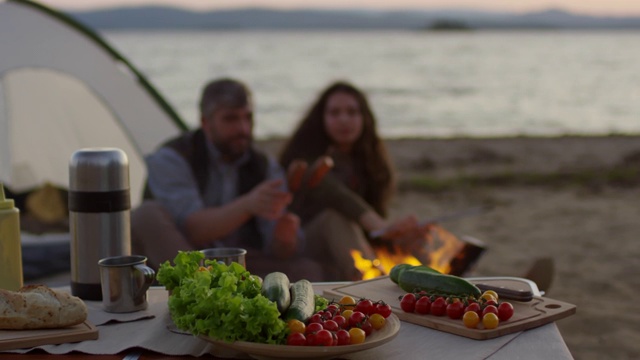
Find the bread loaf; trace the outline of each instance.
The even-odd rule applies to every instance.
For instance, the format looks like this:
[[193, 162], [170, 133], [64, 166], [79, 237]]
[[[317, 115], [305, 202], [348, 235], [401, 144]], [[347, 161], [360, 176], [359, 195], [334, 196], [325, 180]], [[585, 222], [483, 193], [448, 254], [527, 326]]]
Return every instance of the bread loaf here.
[[43, 285], [30, 285], [21, 288], [17, 292], [0, 289], [0, 329], [9, 329], [13, 330], [28, 329], [59, 328], [79, 324], [87, 319], [87, 308], [82, 300], [65, 292], [57, 291]]

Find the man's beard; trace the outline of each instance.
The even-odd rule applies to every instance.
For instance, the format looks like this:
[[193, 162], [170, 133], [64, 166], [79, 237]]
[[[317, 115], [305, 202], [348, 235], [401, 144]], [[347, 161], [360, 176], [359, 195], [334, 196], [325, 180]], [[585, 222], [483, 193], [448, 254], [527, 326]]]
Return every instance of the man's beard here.
[[[227, 160], [234, 161], [243, 156], [246, 152], [251, 146], [253, 141], [251, 136], [247, 136], [241, 135], [225, 141], [214, 141], [214, 144], [223, 157], [223, 158]], [[240, 145], [235, 142], [241, 140], [246, 140], [245, 144]]]

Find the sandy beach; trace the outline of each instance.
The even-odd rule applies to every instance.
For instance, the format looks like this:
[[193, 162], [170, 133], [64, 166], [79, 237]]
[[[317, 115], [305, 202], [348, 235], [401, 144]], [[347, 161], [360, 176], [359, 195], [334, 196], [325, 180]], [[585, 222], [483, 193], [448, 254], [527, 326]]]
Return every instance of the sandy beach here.
[[[552, 257], [555, 262], [555, 278], [546, 296], [577, 305], [577, 315], [558, 321], [558, 326], [575, 359], [632, 359], [640, 357], [640, 317], [628, 300], [637, 297], [640, 281], [636, 275], [640, 270], [640, 249], [635, 242], [640, 233], [640, 177], [632, 184], [618, 185], [600, 180], [585, 184], [543, 182], [532, 184], [484, 182], [480, 185], [460, 186], [441, 192], [424, 192], [409, 190], [400, 192], [394, 204], [394, 214], [416, 213], [428, 217], [474, 206], [481, 203], [493, 203], [493, 211], [444, 225], [457, 235], [471, 235], [485, 242], [488, 249], [473, 270], [473, 275], [484, 276], [523, 275], [535, 257]], [[604, 137], [599, 138], [519, 139], [428, 141], [421, 142], [401, 141], [390, 143], [390, 149], [396, 162], [401, 181], [417, 174], [440, 179], [451, 179], [464, 176], [482, 178], [500, 175], [529, 177], [535, 174], [553, 179], [553, 174], [602, 174], [627, 164], [639, 170], [640, 137]], [[421, 171], [417, 164], [433, 165]]]
[[[556, 322], [573, 356], [577, 359], [640, 359], [640, 314], [632, 309], [640, 288], [640, 247], [636, 243], [640, 233], [640, 137], [630, 136], [591, 137], [421, 140], [395, 140], [386, 142], [398, 172], [400, 189], [393, 204], [392, 217], [412, 213], [426, 218], [489, 203], [494, 206], [491, 211], [442, 225], [456, 235], [470, 235], [483, 241], [488, 248], [468, 276], [522, 276], [536, 257], [552, 257], [555, 263], [555, 278], [546, 296], [577, 305], [577, 314]], [[438, 180], [436, 189], [424, 189], [414, 183], [423, 178]], [[267, 141], [261, 144], [268, 152], [277, 153], [279, 141]]]

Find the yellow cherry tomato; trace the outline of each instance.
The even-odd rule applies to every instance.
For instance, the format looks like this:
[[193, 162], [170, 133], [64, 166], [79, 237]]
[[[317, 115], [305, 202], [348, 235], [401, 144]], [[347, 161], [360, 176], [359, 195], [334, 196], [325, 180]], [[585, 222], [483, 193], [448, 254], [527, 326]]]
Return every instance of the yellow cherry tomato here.
[[463, 317], [463, 321], [464, 325], [468, 328], [476, 328], [480, 321], [480, 318], [478, 314], [474, 311], [468, 311], [464, 313]]
[[340, 299], [339, 304], [342, 305], [342, 309], [347, 310], [353, 310], [356, 304], [356, 302], [354, 298], [350, 296], [346, 295]]
[[369, 320], [373, 328], [373, 329], [378, 330], [385, 326], [386, 320], [383, 316], [377, 313], [375, 313], [370, 316]]
[[493, 329], [497, 327], [499, 323], [499, 319], [497, 315], [493, 313], [487, 313], [483, 316], [482, 320], [483, 326], [487, 329]]
[[485, 302], [491, 300], [498, 302], [497, 301], [497, 300], [493, 295], [489, 294], [484, 294], [484, 292], [481, 296], [480, 300], [484, 300]]
[[351, 341], [350, 344], [360, 344], [364, 342], [366, 338], [366, 334], [364, 330], [357, 328], [353, 328], [349, 329], [349, 333]]
[[290, 331], [290, 333], [300, 333], [304, 334], [306, 329], [306, 325], [301, 321], [296, 319], [289, 319], [291, 320], [287, 321], [287, 325]]
[[353, 313], [353, 310], [344, 310], [341, 314], [345, 319], [348, 323], [350, 317]]
[[487, 290], [483, 293], [483, 297], [486, 294], [492, 296], [496, 302], [499, 298], [498, 294], [495, 291], [491, 290]]

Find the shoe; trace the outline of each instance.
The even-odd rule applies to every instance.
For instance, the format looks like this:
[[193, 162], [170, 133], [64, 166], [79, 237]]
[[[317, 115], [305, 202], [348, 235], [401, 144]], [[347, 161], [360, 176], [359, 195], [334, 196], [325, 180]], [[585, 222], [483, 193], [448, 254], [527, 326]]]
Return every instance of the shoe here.
[[553, 281], [555, 268], [553, 259], [548, 257], [536, 259], [532, 265], [523, 277], [532, 281], [535, 282], [539, 290], [547, 294], [551, 285]]

